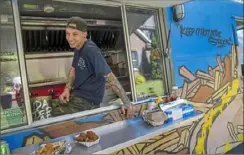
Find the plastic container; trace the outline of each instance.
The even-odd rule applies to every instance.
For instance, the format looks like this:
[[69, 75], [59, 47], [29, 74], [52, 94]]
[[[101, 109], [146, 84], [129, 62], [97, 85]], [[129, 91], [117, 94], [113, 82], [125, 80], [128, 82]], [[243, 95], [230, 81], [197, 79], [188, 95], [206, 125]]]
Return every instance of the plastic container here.
[[0, 153], [1, 155], [4, 154], [10, 154], [10, 151], [8, 143], [5, 141], [0, 141]]
[[180, 99], [178, 100], [166, 103], [161, 103], [159, 104], [159, 108], [163, 111], [167, 110], [168, 109], [172, 108], [181, 104], [186, 104], [187, 102], [187, 101], [183, 99]]
[[176, 106], [172, 108], [168, 109], [164, 111], [168, 117], [167, 122], [176, 120], [187, 117], [193, 114], [194, 114], [194, 108], [192, 104], [182, 104], [177, 106]]
[[173, 86], [172, 89], [172, 96], [177, 97], [175, 98], [180, 99], [179, 89], [178, 86]]

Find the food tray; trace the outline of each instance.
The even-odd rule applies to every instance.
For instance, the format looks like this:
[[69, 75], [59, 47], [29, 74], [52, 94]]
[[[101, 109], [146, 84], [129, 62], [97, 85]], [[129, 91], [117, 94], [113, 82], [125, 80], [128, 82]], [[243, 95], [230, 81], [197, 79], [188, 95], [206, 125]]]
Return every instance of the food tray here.
[[[60, 147], [52, 154], [69, 154], [71, 152], [72, 148], [70, 144], [68, 143], [65, 142], [67, 141], [61, 141], [57, 142], [49, 143], [50, 144], [56, 145], [60, 145]], [[39, 148], [36, 150], [31, 153], [32, 154], [39, 154], [38, 151], [38, 149], [42, 148], [40, 147], [46, 147], [44, 146], [48, 144], [41, 144]]]
[[[98, 139], [96, 141], [92, 142], [87, 142], [75, 141], [87, 147], [90, 147], [94, 145], [99, 143], [100, 139], [100, 136], [98, 136]], [[76, 137], [80, 136], [78, 135], [74, 136]]]
[[142, 114], [143, 120], [149, 124], [153, 126], [159, 126], [163, 124], [164, 124], [164, 123], [167, 119], [168, 117], [164, 112], [165, 118], [166, 119], [160, 122], [155, 122], [148, 119], [147, 120], [146, 114], [150, 112], [157, 112], [154, 110], [144, 110]]

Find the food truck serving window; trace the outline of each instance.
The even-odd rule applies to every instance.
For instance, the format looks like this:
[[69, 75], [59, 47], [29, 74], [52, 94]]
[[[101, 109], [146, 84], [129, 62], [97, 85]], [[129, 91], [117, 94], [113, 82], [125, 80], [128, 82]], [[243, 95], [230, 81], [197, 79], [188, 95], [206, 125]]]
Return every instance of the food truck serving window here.
[[17, 49], [15, 29], [14, 25], [13, 14], [11, 6], [11, 0], [0, 1], [0, 75], [0, 79], [1, 77], [0, 84], [0, 117], [1, 119], [0, 130], [19, 126], [27, 124], [26, 118], [25, 105], [25, 100], [23, 96], [23, 92], [21, 86], [21, 82], [19, 62], [18, 54]]
[[[118, 4], [112, 6], [104, 4], [97, 5], [92, 2], [88, 4], [59, 1], [41, 0], [18, 0], [11, 6], [11, 0], [2, 2], [1, 0], [1, 20], [0, 34], [1, 43], [0, 45], [1, 53], [1, 118], [7, 118], [1, 120], [1, 126], [5, 129], [13, 126], [27, 124], [27, 119], [29, 125], [38, 126], [45, 124], [49, 124], [82, 116], [106, 111], [118, 108], [122, 101], [106, 81], [103, 100], [99, 103], [88, 103], [87, 100], [77, 100], [73, 98], [74, 94], [72, 94], [70, 100], [74, 99], [80, 105], [74, 105], [84, 109], [73, 107], [68, 110], [60, 105], [59, 97], [65, 88], [66, 79], [72, 64], [74, 53], [74, 49], [71, 48], [66, 40], [66, 29], [67, 19], [73, 16], [78, 16], [83, 18], [88, 23], [87, 39], [94, 42], [101, 50], [99, 56], [103, 57], [106, 62], [122, 86], [130, 101], [139, 101], [150, 97], [163, 96], [166, 92], [162, 50], [162, 40], [159, 27], [159, 13], [157, 9], [147, 9], [143, 7], [123, 5]], [[22, 90], [22, 86], [29, 93], [24, 93], [28, 104], [25, 103]], [[24, 72], [27, 75], [23, 76], [25, 80], [21, 79], [20, 73]], [[15, 20], [18, 18], [14, 28], [14, 19], [12, 13], [13, 8]], [[22, 56], [18, 59], [17, 53]], [[17, 52], [17, 47], [22, 50]], [[75, 114], [73, 115], [64, 115], [66, 114]]]
[[136, 94], [137, 100], [141, 100], [148, 97], [155, 96], [163, 96], [165, 93], [163, 75], [162, 51], [160, 47], [159, 37], [160, 37], [157, 24], [158, 24], [157, 15], [157, 11], [132, 7], [127, 7], [126, 12], [128, 25], [130, 46], [132, 52], [131, 52], [133, 64], [133, 70], [135, 77]]
[[[91, 4], [86, 4], [62, 2], [44, 0], [40, 1], [19, 0], [18, 6], [19, 6], [24, 51], [26, 58], [26, 64], [28, 77], [28, 81], [31, 95], [31, 103], [33, 120], [37, 121], [57, 116], [89, 110], [113, 105], [118, 97], [113, 91], [107, 82], [105, 85], [105, 94], [101, 103], [91, 103], [91, 101], [85, 100], [84, 102], [88, 101], [87, 105], [82, 104], [78, 106], [79, 110], [73, 110], [78, 108], [66, 108], [60, 104], [58, 97], [63, 92], [68, 72], [72, 65], [74, 49], [71, 49], [66, 39], [65, 31], [68, 18], [75, 16], [82, 17], [88, 23], [87, 39], [93, 41], [101, 50], [101, 54], [121, 84], [128, 95], [129, 99], [132, 99], [131, 92], [124, 38], [123, 27], [122, 22], [121, 7], [115, 6], [106, 6]], [[77, 99], [78, 104], [83, 101], [73, 97], [74, 94], [71, 93], [70, 103]], [[52, 9], [47, 11], [47, 7]]]

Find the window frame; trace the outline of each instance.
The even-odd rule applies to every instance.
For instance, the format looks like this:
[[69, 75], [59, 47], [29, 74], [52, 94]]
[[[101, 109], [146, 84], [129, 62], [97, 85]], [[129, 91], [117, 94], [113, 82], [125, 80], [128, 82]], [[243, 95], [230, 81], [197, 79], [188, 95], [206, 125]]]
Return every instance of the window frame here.
[[[25, 100], [29, 100], [26, 102], [26, 106], [28, 117], [28, 125], [22, 126], [23, 127], [12, 128], [5, 130], [1, 131], [1, 134], [9, 133], [12, 132], [25, 129], [41, 126], [68, 120], [77, 118], [78, 117], [84, 117], [84, 116], [97, 114], [114, 110], [119, 108], [119, 106], [112, 105], [107, 107], [102, 107], [88, 111], [84, 111], [76, 113], [69, 115], [64, 115], [50, 118], [34, 122], [33, 123], [30, 99], [28, 83], [24, 53], [23, 48], [21, 28], [19, 12], [18, 7], [18, 0], [11, 0], [14, 13], [15, 24], [15, 28], [18, 48], [18, 52], [20, 61], [21, 74], [22, 82], [24, 93]], [[75, 0], [73, 1], [65, 1], [68, 3], [90, 4], [99, 5], [114, 6], [118, 6], [121, 8], [122, 20], [122, 24], [123, 26], [125, 43], [129, 69], [130, 79], [130, 83], [133, 83], [133, 72], [131, 54], [129, 57], [128, 54], [130, 47], [128, 47], [128, 31], [125, 6], [136, 7], [143, 9], [152, 9], [156, 10], [157, 14], [157, 26], [159, 35], [160, 47], [163, 53], [165, 52], [164, 48], [166, 36], [165, 32], [167, 24], [165, 19], [165, 9], [163, 8], [146, 6], [142, 4], [143, 5], [137, 5], [139, 4], [134, 5], [132, 4], [128, 5], [121, 2], [115, 2], [101, 1], [103, 0], [91, 2], [85, 0], [81, 1]], [[137, 103], [135, 99], [133, 104], [140, 104], [143, 102]], [[136, 94], [131, 86], [132, 92], [134, 95]], [[165, 75], [164, 79], [168, 81], [167, 76]], [[167, 82], [165, 85], [167, 86]]]

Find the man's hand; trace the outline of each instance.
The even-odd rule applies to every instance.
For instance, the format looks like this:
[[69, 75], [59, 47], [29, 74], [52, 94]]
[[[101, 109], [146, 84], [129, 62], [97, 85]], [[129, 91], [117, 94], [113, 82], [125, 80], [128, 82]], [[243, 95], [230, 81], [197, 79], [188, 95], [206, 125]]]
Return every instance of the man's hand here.
[[121, 106], [121, 110], [122, 114], [126, 114], [126, 117], [129, 118], [133, 117], [134, 115], [134, 109], [135, 109], [133, 105], [131, 103], [123, 88], [120, 83], [112, 72], [105, 76], [105, 77], [107, 81], [113, 90], [121, 99], [124, 104], [124, 105]]
[[127, 118], [132, 118], [134, 115], [135, 111], [135, 107], [132, 105], [122, 105], [121, 108], [121, 113], [126, 115]]
[[65, 103], [69, 102], [70, 94], [70, 92], [72, 88], [74, 82], [75, 76], [75, 68], [73, 67], [71, 67], [69, 73], [66, 84], [64, 91], [59, 97], [59, 98], [61, 102], [61, 103]]
[[61, 102], [61, 103], [65, 103], [69, 102], [70, 92], [71, 91], [67, 88], [65, 88], [63, 93], [59, 96], [59, 98]]

